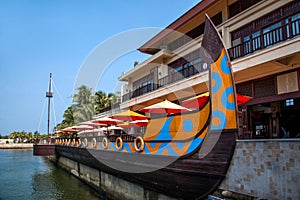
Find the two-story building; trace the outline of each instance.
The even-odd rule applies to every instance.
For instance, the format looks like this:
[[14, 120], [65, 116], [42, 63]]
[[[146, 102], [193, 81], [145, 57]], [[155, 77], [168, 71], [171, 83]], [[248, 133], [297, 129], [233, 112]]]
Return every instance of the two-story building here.
[[300, 32], [300, 0], [289, 1], [267, 0], [203, 0], [184, 14], [147, 42], [138, 49], [142, 53], [150, 54], [151, 57], [120, 76], [118, 80], [127, 82], [122, 89], [122, 100], [120, 105], [121, 109], [129, 108], [136, 111], [144, 107], [166, 99], [181, 104], [184, 100], [207, 91], [206, 77], [208, 68], [207, 63], [203, 62], [199, 54], [204, 27], [205, 14], [209, 15], [222, 36], [229, 53], [233, 68], [237, 94], [253, 97], [249, 102], [239, 105], [239, 116], [240, 138], [269, 138], [300, 137], [300, 126], [298, 122], [300, 117]]

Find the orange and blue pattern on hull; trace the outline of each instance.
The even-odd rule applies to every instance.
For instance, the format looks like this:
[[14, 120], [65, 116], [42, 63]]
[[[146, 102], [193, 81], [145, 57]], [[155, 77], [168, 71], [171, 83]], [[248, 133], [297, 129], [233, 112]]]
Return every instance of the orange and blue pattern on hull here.
[[[150, 155], [154, 155], [171, 156], [180, 157], [188, 155], [192, 153], [196, 150], [197, 150], [199, 146], [203, 141], [208, 129], [208, 126], [198, 137], [191, 139], [193, 140], [181, 141], [165, 141], [149, 142], [145, 142], [145, 145], [143, 150], [140, 154]], [[109, 142], [109, 146], [106, 150], [100, 143], [100, 148], [98, 149], [109, 151], [113, 151], [127, 153], [139, 153], [135, 150], [134, 146], [134, 142], [124, 142], [123, 145], [122, 149], [118, 150], [116, 142]]]
[[236, 107], [235, 91], [234, 87], [230, 65], [227, 54], [224, 49], [223, 49], [219, 58], [213, 65], [216, 65], [216, 67], [212, 66], [211, 69], [211, 92], [212, 110], [211, 130], [237, 129], [236, 114], [237, 116]]
[[209, 67], [210, 75], [209, 80], [211, 105], [212, 115], [210, 129], [212, 131], [233, 130], [237, 129], [237, 109], [236, 102], [235, 89], [232, 70], [230, 60], [224, 44], [220, 35], [216, 28], [208, 17], [206, 17], [205, 30], [201, 48], [201, 52], [202, 58], [212, 65]]

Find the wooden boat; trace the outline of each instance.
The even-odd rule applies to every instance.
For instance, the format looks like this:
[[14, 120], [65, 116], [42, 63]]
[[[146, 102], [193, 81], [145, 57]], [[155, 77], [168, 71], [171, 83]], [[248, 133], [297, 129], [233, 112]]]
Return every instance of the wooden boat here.
[[201, 50], [202, 59], [210, 63], [209, 76], [209, 89], [210, 95], [205, 105], [200, 109], [149, 120], [144, 134], [138, 137], [127, 134], [117, 133], [113, 135], [103, 134], [96, 137], [81, 136], [80, 138], [60, 139], [56, 140], [56, 156], [63, 156], [114, 175], [129, 181], [137, 183], [146, 188], [178, 198], [185, 199], [201, 199], [217, 188], [225, 176], [234, 150], [237, 131], [237, 118], [235, 90], [229, 58], [220, 36], [207, 16]]

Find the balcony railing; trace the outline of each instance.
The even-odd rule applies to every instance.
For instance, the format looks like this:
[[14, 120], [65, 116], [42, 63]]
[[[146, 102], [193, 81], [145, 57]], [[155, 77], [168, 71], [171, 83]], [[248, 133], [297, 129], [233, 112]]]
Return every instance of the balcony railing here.
[[[154, 91], [160, 88], [175, 82], [177, 82], [184, 79], [195, 75], [199, 73], [199, 71], [195, 69], [193, 65], [192, 65], [185, 69], [169, 75], [160, 79], [158, 79], [158, 83], [150, 83], [142, 87], [137, 88], [136, 90], [132, 92], [128, 92], [128, 93], [122, 96], [122, 102], [124, 102], [136, 97], [141, 96], [144, 94]], [[202, 70], [200, 71], [204, 71], [206, 70]]]
[[267, 48], [271, 46], [290, 39], [300, 35], [300, 19], [296, 20], [284, 25], [253, 38], [250, 36], [248, 41], [246, 41], [240, 44], [229, 49], [228, 48], [229, 55], [232, 61], [233, 60], [239, 58], [263, 49]]
[[131, 99], [142, 95], [153, 91], [156, 89], [154, 89], [154, 85], [155, 84], [152, 83], [148, 84], [142, 87], [137, 88], [136, 90], [132, 92], [128, 92], [128, 93], [122, 96], [122, 102], [126, 101]]

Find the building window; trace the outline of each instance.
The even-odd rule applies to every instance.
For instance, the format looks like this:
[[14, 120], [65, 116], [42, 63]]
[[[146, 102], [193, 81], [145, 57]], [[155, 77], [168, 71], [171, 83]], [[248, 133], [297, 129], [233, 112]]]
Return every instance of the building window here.
[[283, 40], [282, 30], [281, 23], [282, 22], [277, 22], [279, 23], [276, 23], [263, 29], [264, 46], [267, 47], [267, 46], [275, 44]]
[[257, 31], [253, 33], [252, 32], [251, 39], [249, 35], [244, 37], [243, 41], [244, 43], [244, 51], [245, 55], [252, 52], [257, 50], [260, 49], [260, 31]]
[[217, 26], [223, 22], [222, 17], [222, 12], [220, 12], [218, 13], [211, 18], [211, 19], [215, 26]]
[[174, 69], [175, 74], [176, 73], [182, 72], [183, 68], [181, 65], [177, 67]]
[[286, 101], [286, 105], [287, 107], [292, 106], [294, 106], [294, 99], [287, 99]]
[[243, 40], [244, 44], [244, 49], [245, 55], [251, 52], [250, 45], [250, 36], [246, 36], [246, 38], [245, 36]]
[[203, 62], [200, 57], [198, 58], [196, 58], [193, 62], [193, 67], [194, 65], [193, 71], [194, 69], [194, 74], [195, 74], [206, 71], [208, 68], [208, 67], [207, 63]]
[[183, 75], [184, 77], [188, 77], [192, 75], [193, 75], [193, 67], [192, 62], [189, 62], [183, 65]]
[[198, 73], [203, 71], [202, 68], [202, 62], [201, 58], [197, 58], [193, 61], [194, 63], [194, 65], [195, 69]]
[[258, 32], [254, 32], [252, 35], [252, 50], [255, 51], [259, 49], [260, 49], [261, 45], [260, 47], [261, 42], [260, 37], [260, 31], [256, 31]]
[[229, 6], [229, 12], [230, 18], [236, 15], [246, 9], [257, 3], [262, 0], [239, 0], [234, 3], [230, 5]]
[[292, 36], [294, 36], [299, 35], [300, 31], [300, 13], [297, 14], [293, 16], [292, 17]]

